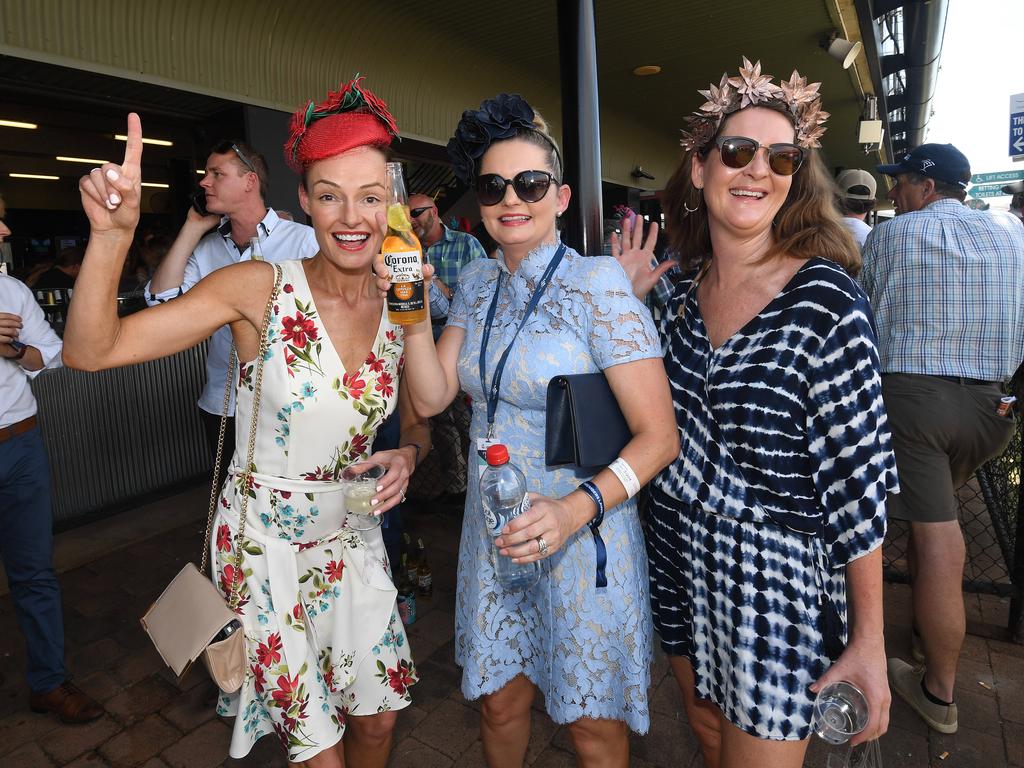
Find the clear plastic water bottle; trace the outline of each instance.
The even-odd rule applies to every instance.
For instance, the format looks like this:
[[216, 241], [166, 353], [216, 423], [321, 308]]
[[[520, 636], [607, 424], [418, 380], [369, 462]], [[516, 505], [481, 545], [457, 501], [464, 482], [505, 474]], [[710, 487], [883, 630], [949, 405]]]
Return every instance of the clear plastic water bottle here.
[[[489, 446], [486, 452], [487, 465], [480, 479], [480, 494], [487, 529], [492, 538], [497, 538], [508, 523], [529, 509], [530, 504], [524, 474], [509, 459], [508, 449], [502, 443]], [[537, 582], [540, 571], [538, 562], [514, 563], [511, 557], [501, 555], [496, 546], [492, 548], [492, 563], [499, 581], [506, 589], [527, 589]]]

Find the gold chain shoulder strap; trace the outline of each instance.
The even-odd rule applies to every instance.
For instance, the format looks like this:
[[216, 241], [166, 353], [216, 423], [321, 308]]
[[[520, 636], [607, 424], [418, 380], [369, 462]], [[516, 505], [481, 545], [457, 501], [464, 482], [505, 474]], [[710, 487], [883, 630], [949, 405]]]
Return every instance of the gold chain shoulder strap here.
[[[239, 530], [235, 540], [236, 555], [235, 559], [236, 577], [231, 586], [230, 607], [235, 611], [239, 598], [239, 586], [241, 582], [242, 550], [249, 494], [248, 487], [252, 472], [265, 356], [269, 347], [269, 327], [274, 305], [280, 292], [283, 271], [279, 264], [273, 264], [275, 272], [275, 282], [265, 308], [261, 326], [259, 351], [257, 355], [252, 406], [252, 415], [246, 459], [241, 476], [237, 481], [241, 490], [241, 502]], [[223, 450], [231, 388], [237, 354], [234, 344], [232, 344], [229, 360], [229, 366], [222, 412], [206, 530], [200, 572], [205, 573], [208, 560], [212, 529], [219, 492], [218, 480], [223, 458]]]

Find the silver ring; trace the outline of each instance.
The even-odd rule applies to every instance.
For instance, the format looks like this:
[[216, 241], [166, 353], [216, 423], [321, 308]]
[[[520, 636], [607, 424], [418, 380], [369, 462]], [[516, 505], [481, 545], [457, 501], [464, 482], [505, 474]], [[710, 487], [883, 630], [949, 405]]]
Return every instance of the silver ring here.
[[542, 557], [546, 557], [549, 550], [549, 546], [542, 535], [536, 538], [538, 545], [538, 552]]
[[400, 490], [400, 503], [404, 503], [406, 500], [406, 495], [404, 490]]

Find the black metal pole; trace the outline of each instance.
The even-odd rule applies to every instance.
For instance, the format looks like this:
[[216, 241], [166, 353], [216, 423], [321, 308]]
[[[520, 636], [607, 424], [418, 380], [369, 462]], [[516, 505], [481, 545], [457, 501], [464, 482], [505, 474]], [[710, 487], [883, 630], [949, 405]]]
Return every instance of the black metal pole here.
[[572, 198], [568, 209], [563, 215], [563, 240], [584, 255], [600, 255], [603, 246], [600, 125], [597, 71], [597, 54], [593, 0], [559, 0], [558, 11], [562, 104], [562, 135], [564, 170], [564, 182], [572, 188]]

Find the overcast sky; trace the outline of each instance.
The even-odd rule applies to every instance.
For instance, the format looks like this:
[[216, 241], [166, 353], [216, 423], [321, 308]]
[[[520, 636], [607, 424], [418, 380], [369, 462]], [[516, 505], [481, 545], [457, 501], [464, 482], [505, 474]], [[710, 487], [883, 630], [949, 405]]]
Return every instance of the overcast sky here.
[[[927, 141], [954, 144], [968, 156], [974, 174], [1008, 170], [1024, 171], [1024, 160], [1014, 163], [1008, 156], [1010, 94], [1024, 93], [1024, 0], [950, 0], [937, 88], [933, 106], [934, 114], [927, 128]], [[986, 199], [995, 207], [1007, 207], [1008, 197]]]

